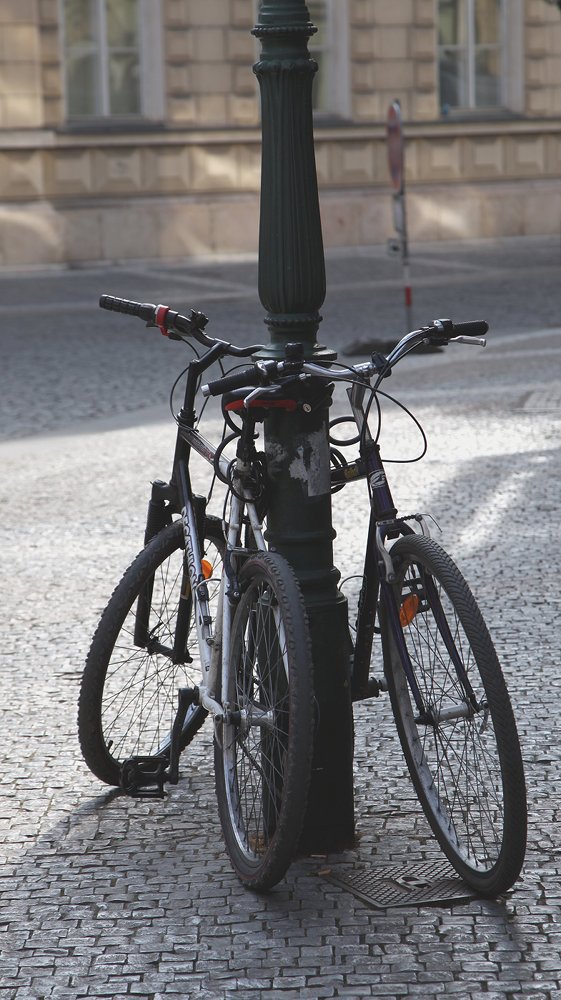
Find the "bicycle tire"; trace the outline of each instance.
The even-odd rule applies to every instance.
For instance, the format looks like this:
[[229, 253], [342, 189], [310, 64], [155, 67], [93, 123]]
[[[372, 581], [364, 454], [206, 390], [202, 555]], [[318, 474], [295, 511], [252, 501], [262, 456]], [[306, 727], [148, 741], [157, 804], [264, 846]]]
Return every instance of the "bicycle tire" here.
[[[239, 574], [241, 596], [232, 622], [227, 691], [223, 700], [238, 716], [237, 722], [225, 723], [215, 739], [215, 767], [218, 808], [226, 849], [236, 873], [246, 887], [262, 891], [270, 889], [283, 878], [296, 852], [304, 820], [310, 779], [313, 743], [313, 677], [311, 647], [303, 599], [294, 573], [279, 554], [259, 551], [248, 558]], [[252, 719], [261, 718], [263, 724], [251, 723]]]
[[[382, 612], [382, 633], [386, 677], [397, 730], [415, 789], [430, 825], [445, 855], [466, 883], [484, 897], [494, 897], [510, 888], [521, 873], [526, 847], [527, 809], [523, 764], [515, 720], [500, 664], [482, 615], [462, 574], [444, 550], [430, 538], [412, 535], [400, 538], [391, 549], [396, 578], [393, 607]], [[405, 644], [427, 714], [423, 721], [408, 683], [399, 646]], [[462, 664], [477, 701], [476, 711], [470, 710], [468, 690], [454, 662]]]
[[[78, 736], [84, 760], [94, 775], [109, 785], [119, 785], [122, 762], [133, 756], [169, 755], [170, 735], [177, 708], [178, 688], [200, 683], [201, 672], [195, 628], [190, 651], [188, 642], [192, 617], [190, 591], [185, 597], [184, 542], [182, 521], [174, 521], [151, 539], [124, 574], [103, 613], [93, 638], [84, 668], [78, 704]], [[141, 600], [147, 617], [148, 634], [171, 652], [177, 627], [179, 603], [182, 598], [190, 601], [182, 618], [187, 620], [184, 635], [186, 655], [183, 662], [175, 663], [165, 653], [136, 645], [134, 641], [135, 612]], [[206, 518], [204, 549], [220, 567], [210, 580], [216, 579], [218, 585], [210, 590], [216, 596], [221, 575], [221, 562], [224, 544], [220, 521]], [[188, 708], [179, 749], [184, 749], [202, 725], [207, 713], [198, 705]], [[150, 595], [147, 607], [146, 592]]]

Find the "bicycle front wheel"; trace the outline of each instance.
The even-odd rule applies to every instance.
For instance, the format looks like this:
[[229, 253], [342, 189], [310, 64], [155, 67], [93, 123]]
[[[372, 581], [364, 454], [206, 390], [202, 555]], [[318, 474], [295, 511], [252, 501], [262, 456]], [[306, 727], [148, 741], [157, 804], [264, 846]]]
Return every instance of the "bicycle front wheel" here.
[[396, 603], [383, 614], [384, 660], [390, 698], [399, 736], [417, 794], [434, 833], [448, 859], [465, 881], [481, 895], [492, 897], [507, 890], [519, 876], [525, 855], [527, 810], [522, 757], [510, 700], [494, 647], [478, 607], [460, 571], [437, 543], [423, 536], [400, 537], [391, 550], [397, 581], [393, 589]]
[[[78, 707], [78, 731], [81, 748], [86, 764], [99, 779], [111, 785], [119, 785], [122, 762], [133, 756], [169, 756], [171, 731], [177, 710], [179, 687], [192, 687], [201, 681], [201, 670], [196, 631], [193, 620], [191, 592], [185, 558], [182, 521], [175, 521], [152, 538], [123, 576], [102, 616], [92, 642], [84, 669]], [[211, 609], [216, 603], [222, 570], [223, 537], [219, 521], [207, 517], [204, 544], [207, 566]], [[203, 724], [206, 713], [199, 705], [188, 708], [179, 748], [184, 749]]]
[[215, 741], [216, 790], [220, 817], [226, 848], [237, 875], [247, 887], [258, 890], [268, 890], [283, 877], [296, 851], [304, 819], [311, 769], [313, 734], [313, 689], [311, 649], [302, 596], [295, 577], [285, 560], [273, 553], [258, 552], [248, 558], [239, 575], [241, 597], [232, 622], [227, 690], [223, 692], [223, 703], [228, 711], [225, 723]]

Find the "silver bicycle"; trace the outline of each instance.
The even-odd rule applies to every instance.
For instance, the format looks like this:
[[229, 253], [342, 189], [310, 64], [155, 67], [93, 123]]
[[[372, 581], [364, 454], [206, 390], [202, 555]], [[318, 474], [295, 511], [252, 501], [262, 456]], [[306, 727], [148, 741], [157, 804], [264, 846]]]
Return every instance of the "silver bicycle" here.
[[[267, 551], [262, 528], [263, 463], [255, 448], [255, 424], [261, 412], [243, 406], [235, 459], [228, 461], [224, 453], [229, 437], [215, 447], [195, 429], [195, 398], [202, 373], [223, 356], [245, 357], [257, 348], [240, 349], [208, 338], [203, 331], [206, 320], [199, 312], [183, 318], [169, 309], [102, 296], [101, 307], [136, 315], [175, 338], [193, 337], [207, 350], [189, 365], [183, 406], [177, 418], [177, 436], [171, 481], [152, 485], [144, 548], [122, 578], [99, 622], [85, 665], [79, 701], [79, 737], [84, 759], [96, 777], [135, 796], [162, 797], [165, 782], [178, 783], [178, 757], [210, 714], [214, 725], [216, 791], [225, 844], [236, 873], [249, 888], [268, 889], [283, 877], [295, 853], [304, 820], [310, 776], [314, 727], [312, 661], [307, 621], [301, 592], [293, 572], [281, 555]], [[188, 469], [192, 449], [205, 459], [229, 489], [223, 520], [207, 515], [205, 499], [193, 493]]]

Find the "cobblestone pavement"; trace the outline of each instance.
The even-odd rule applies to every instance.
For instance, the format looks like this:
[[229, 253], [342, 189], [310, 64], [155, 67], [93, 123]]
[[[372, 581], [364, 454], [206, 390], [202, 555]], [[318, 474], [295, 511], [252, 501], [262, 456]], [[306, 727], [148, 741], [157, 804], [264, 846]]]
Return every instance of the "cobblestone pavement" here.
[[[159, 263], [155, 272], [121, 267], [112, 274], [84, 272], [5, 276], [0, 279], [3, 425], [0, 540], [4, 625], [0, 673], [1, 729], [5, 754], [1, 787], [0, 1000], [101, 997], [193, 997], [243, 1000], [455, 996], [472, 1000], [561, 999], [560, 781], [561, 745], [556, 697], [560, 689], [559, 484], [561, 480], [561, 320], [552, 242], [468, 246], [448, 256], [441, 247], [438, 280], [423, 289], [446, 307], [426, 302], [427, 317], [453, 311], [458, 320], [494, 312], [498, 334], [485, 351], [459, 347], [410, 359], [392, 378], [392, 391], [413, 409], [429, 435], [429, 453], [421, 463], [388, 467], [400, 509], [431, 511], [442, 529], [441, 543], [454, 554], [480, 600], [499, 649], [518, 721], [527, 773], [530, 814], [529, 848], [523, 878], [504, 899], [376, 910], [329, 881], [323, 873], [441, 859], [407, 778], [387, 699], [357, 706], [355, 792], [358, 847], [342, 856], [297, 860], [283, 883], [267, 896], [249, 895], [236, 881], [222, 848], [213, 787], [210, 732], [206, 727], [183, 757], [182, 782], [163, 803], [138, 802], [121, 797], [88, 774], [77, 749], [75, 710], [81, 668], [92, 631], [114, 584], [140, 544], [149, 479], [167, 475], [174, 429], [165, 416], [165, 394], [178, 368], [176, 345], [135, 335], [135, 322], [94, 313], [86, 303], [101, 290], [156, 300], [181, 291], [182, 276]], [[205, 278], [217, 336], [231, 310], [237, 331], [249, 314], [251, 262], [192, 265], [187, 281]], [[335, 263], [341, 291], [330, 299], [348, 318], [350, 340], [363, 335], [368, 270], [390, 265], [359, 253], [341, 255]], [[358, 571], [367, 501], [358, 484], [335, 496], [336, 562], [344, 576]], [[415, 454], [419, 439], [404, 414], [388, 410], [383, 453], [401, 459]], [[373, 287], [368, 308], [392, 322], [387, 289]], [[463, 260], [455, 285], [445, 261]], [[358, 585], [348, 583], [351, 602]]]
[[[72, 271], [56, 270], [32, 274], [0, 273], [0, 326], [3, 364], [0, 368], [0, 437], [20, 436], [65, 428], [77, 421], [118, 415], [165, 404], [183, 356], [183, 349], [175, 343], [163, 342], [139, 324], [99, 310], [97, 304], [101, 292], [144, 301], [165, 302], [184, 312], [191, 305], [209, 315], [212, 336], [246, 345], [268, 340], [257, 295], [257, 267], [253, 259], [222, 262], [190, 261], [180, 265], [140, 262], [112, 268], [103, 267]], [[493, 335], [560, 326], [561, 318], [561, 249], [559, 241], [550, 238], [462, 244], [430, 244], [412, 249], [413, 321], [421, 325], [436, 317], [452, 316], [455, 320], [485, 318], [490, 323]], [[344, 351], [356, 341], [397, 336], [405, 332], [401, 265], [380, 247], [329, 253], [327, 261], [328, 290], [320, 330], [321, 341]]]

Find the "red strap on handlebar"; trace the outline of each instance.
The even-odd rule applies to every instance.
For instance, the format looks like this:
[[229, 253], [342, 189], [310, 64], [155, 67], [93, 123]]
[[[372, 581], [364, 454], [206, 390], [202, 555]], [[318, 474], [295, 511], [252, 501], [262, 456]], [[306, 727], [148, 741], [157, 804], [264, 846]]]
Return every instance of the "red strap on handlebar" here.
[[160, 330], [161, 334], [167, 337], [169, 336], [168, 330], [165, 325], [165, 320], [167, 315], [170, 310], [170, 306], [161, 305], [157, 305], [155, 313], [155, 322]]

